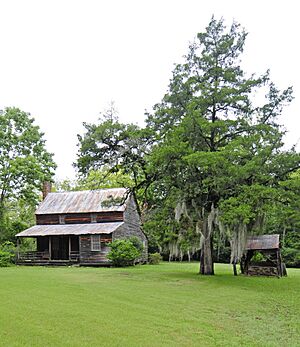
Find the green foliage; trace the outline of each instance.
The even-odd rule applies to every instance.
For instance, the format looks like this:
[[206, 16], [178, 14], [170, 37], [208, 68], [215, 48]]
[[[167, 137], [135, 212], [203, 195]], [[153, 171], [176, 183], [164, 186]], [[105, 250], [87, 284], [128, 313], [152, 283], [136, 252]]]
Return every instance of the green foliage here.
[[113, 241], [113, 242], [109, 244], [110, 248], [110, 252], [108, 253], [107, 258], [112, 261], [113, 265], [119, 267], [134, 265], [135, 260], [141, 255], [141, 251], [135, 247], [133, 243], [130, 240], [118, 239]]
[[[122, 124], [111, 112], [101, 118], [99, 124], [85, 124], [86, 133], [79, 137], [79, 153], [77, 166], [82, 175], [107, 165], [111, 171], [129, 175], [132, 181], [130, 188], [139, 199], [150, 248], [169, 255], [169, 259], [189, 256], [198, 250], [201, 236], [202, 273], [213, 274], [212, 251], [211, 247], [213, 234], [220, 233], [230, 239], [232, 247], [232, 259], [238, 260], [242, 253], [242, 242], [246, 234], [262, 232], [271, 229], [271, 225], [294, 225], [298, 221], [300, 181], [292, 175], [300, 167], [300, 157], [294, 148], [287, 150], [283, 148], [283, 130], [277, 120], [284, 107], [292, 101], [292, 87], [280, 91], [269, 78], [269, 71], [260, 76], [246, 74], [241, 67], [240, 61], [247, 34], [235, 21], [228, 29], [222, 20], [217, 20], [213, 17], [204, 32], [198, 34], [185, 56], [185, 61], [175, 67], [167, 92], [160, 103], [156, 104], [152, 114], [148, 114], [145, 129], [131, 124]], [[255, 98], [257, 94], [263, 98]]]
[[9, 266], [14, 262], [15, 258], [15, 246], [12, 242], [8, 241], [4, 242], [0, 245], [0, 267], [5, 267]]
[[293, 248], [300, 250], [300, 235], [299, 231], [290, 231], [285, 235], [284, 246], [284, 247]]
[[133, 186], [133, 182], [129, 175], [118, 172], [112, 172], [108, 166], [104, 166], [96, 170], [89, 170], [86, 176], [80, 176], [78, 179], [74, 180], [65, 179], [65, 180], [55, 182], [54, 190], [58, 191], [71, 191], [90, 190], [110, 188], [117, 188], [122, 187], [129, 188]]
[[27, 226], [28, 220], [32, 220], [32, 216], [29, 218], [24, 218], [28, 211], [37, 204], [40, 194], [42, 182], [51, 180], [54, 170], [56, 166], [53, 161], [52, 154], [48, 153], [45, 147], [45, 142], [43, 135], [38, 126], [34, 125], [34, 119], [28, 114], [17, 108], [7, 108], [0, 112], [0, 240], [7, 239], [12, 240], [16, 232], [23, 230]]
[[137, 237], [135, 236], [131, 236], [129, 239], [129, 240], [133, 245], [140, 253], [140, 254], [142, 253], [144, 249], [142, 241]]
[[[99, 120], [98, 124], [84, 124], [86, 131], [83, 136], [78, 135], [79, 143], [79, 148], [78, 159], [76, 165], [84, 182], [89, 182], [89, 177], [95, 172], [108, 170], [106, 177], [112, 177], [115, 185], [124, 186], [130, 189], [136, 199], [139, 212], [141, 212], [141, 206], [145, 205], [145, 198], [152, 179], [148, 171], [148, 162], [147, 157], [151, 150], [151, 144], [153, 141], [153, 134], [148, 128], [142, 129], [136, 125], [132, 124], [123, 124], [119, 122], [118, 118], [112, 110], [104, 114]], [[110, 181], [109, 185], [111, 188], [112, 184]]]
[[285, 248], [280, 252], [282, 253], [283, 261], [288, 267], [300, 267], [300, 248]]
[[14, 200], [6, 202], [5, 207], [5, 211], [0, 220], [0, 243], [7, 240], [15, 243], [16, 239], [15, 238], [15, 234], [24, 230], [30, 227], [35, 224], [35, 219], [34, 214], [35, 206], [26, 201], [20, 199], [18, 200]]
[[0, 177], [1, 201], [2, 205], [8, 198], [17, 198], [21, 197], [29, 201], [37, 202], [37, 197], [36, 190], [40, 191], [42, 182], [50, 180], [56, 167], [52, 159], [52, 154], [48, 153], [45, 148], [45, 142], [43, 135], [38, 126], [34, 125], [34, 119], [28, 114], [17, 108], [6, 108], [0, 115]]
[[[177, 65], [173, 73], [168, 92], [164, 97], [161, 103], [156, 105], [155, 113], [147, 118], [147, 124], [155, 129], [159, 139], [151, 154], [151, 170], [161, 177], [160, 182], [168, 192], [175, 186], [179, 192], [178, 201], [184, 203], [191, 226], [200, 230], [203, 240], [209, 240], [215, 232], [221, 231], [236, 242], [232, 242], [234, 259], [241, 256], [241, 243], [240, 230], [246, 230], [246, 233], [261, 232], [265, 221], [265, 216], [275, 202], [288, 199], [286, 189], [282, 189], [282, 183], [289, 178], [290, 173], [300, 167], [300, 156], [294, 149], [284, 151], [282, 138], [284, 133], [277, 122], [277, 117], [281, 114], [283, 107], [292, 100], [292, 88], [279, 91], [270, 80], [268, 72], [259, 77], [253, 76], [247, 77], [240, 65], [240, 55], [243, 51], [246, 34], [236, 22], [228, 30], [224, 25], [223, 21], [212, 18], [205, 32], [198, 34], [197, 39], [191, 45], [184, 64]], [[211, 260], [209, 242], [202, 242], [203, 261]], [[264, 102], [259, 106], [253, 97], [257, 92], [263, 93], [267, 90]]]
[[150, 253], [149, 256], [149, 264], [152, 265], [158, 265], [162, 260], [162, 255], [161, 257], [160, 253]]
[[11, 254], [8, 252], [0, 250], [0, 267], [7, 267], [11, 265], [12, 263], [12, 261]]

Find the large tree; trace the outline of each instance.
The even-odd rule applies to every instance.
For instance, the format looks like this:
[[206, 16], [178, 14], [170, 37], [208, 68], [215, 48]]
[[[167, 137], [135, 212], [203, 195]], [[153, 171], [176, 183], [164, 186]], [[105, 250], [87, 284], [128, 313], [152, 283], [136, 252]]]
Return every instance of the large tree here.
[[[82, 182], [88, 182], [91, 178], [97, 187], [102, 187], [110, 176], [121, 179], [120, 185], [127, 184], [128, 192], [132, 192], [137, 202], [140, 202], [139, 206], [143, 204], [144, 198], [150, 185], [154, 178], [150, 174], [148, 170], [148, 157], [151, 151], [153, 140], [153, 132], [147, 128], [141, 128], [134, 124], [124, 124], [120, 122], [116, 114], [113, 110], [107, 110], [100, 116], [98, 124], [90, 124], [84, 123], [85, 131], [84, 135], [78, 135], [79, 143], [79, 149], [77, 162], [75, 164], [78, 169]], [[92, 174], [100, 170], [105, 176]]]
[[[180, 193], [178, 197], [178, 206], [201, 233], [201, 259], [200, 274], [213, 274], [212, 245], [212, 235], [217, 230], [223, 229], [222, 218], [231, 234], [232, 241], [239, 235], [238, 245], [242, 245], [241, 231], [251, 230], [260, 216], [264, 203], [275, 196], [280, 181], [286, 179], [288, 174], [299, 167], [299, 156], [292, 150], [286, 153], [282, 149], [282, 132], [276, 120], [284, 105], [292, 100], [291, 87], [280, 93], [270, 80], [268, 72], [259, 77], [252, 76], [247, 77], [240, 65], [240, 55], [243, 51], [246, 34], [236, 22], [227, 30], [222, 20], [212, 18], [205, 32], [198, 34], [194, 43], [190, 47], [184, 63], [176, 66], [168, 91], [161, 103], [156, 105], [154, 114], [149, 116], [147, 120], [148, 126], [155, 129], [159, 142], [152, 152], [152, 167], [154, 171], [160, 170], [165, 176], [164, 184], [170, 189], [175, 186]], [[259, 106], [255, 101], [255, 93], [260, 89], [267, 92], [264, 103]], [[232, 219], [228, 218], [230, 211]]]
[[20, 204], [19, 200], [25, 201], [29, 205], [35, 204], [38, 200], [43, 182], [51, 180], [56, 165], [53, 161], [52, 156], [45, 148], [45, 141], [39, 127], [34, 124], [34, 120], [29, 114], [24, 112], [17, 108], [7, 108], [0, 112], [0, 221], [3, 228], [3, 220], [6, 209], [15, 204]]
[[[285, 181], [293, 171], [299, 167], [299, 156], [294, 150], [284, 151], [282, 139], [284, 133], [277, 122], [277, 116], [282, 112], [283, 106], [292, 100], [292, 88], [280, 92], [270, 80], [268, 71], [261, 76], [247, 76], [241, 67], [240, 60], [247, 34], [235, 22], [228, 30], [222, 21], [212, 18], [205, 32], [198, 34], [196, 40], [190, 46], [184, 63], [176, 66], [168, 90], [161, 103], [155, 105], [153, 113], [147, 116], [147, 125], [143, 130], [133, 125], [122, 124], [112, 117], [105, 118], [98, 124], [86, 125], [86, 134], [80, 138], [80, 148], [78, 166], [82, 174], [104, 165], [131, 175], [134, 183], [133, 190], [141, 190], [148, 195], [147, 204], [151, 209], [146, 222], [151, 228], [151, 218], [158, 218], [153, 225], [158, 229], [162, 226], [167, 229], [167, 237], [162, 240], [155, 231], [154, 239], [170, 247], [176, 242], [176, 253], [181, 252], [191, 240], [195, 242], [197, 235], [201, 235], [201, 274], [213, 274], [212, 237], [216, 231], [227, 233], [232, 241], [233, 262], [240, 258], [242, 245], [247, 232], [254, 232], [262, 222], [271, 200], [281, 198], [284, 194], [281, 182]], [[184, 224], [187, 230], [195, 229], [191, 237], [181, 231]], [[170, 221], [170, 207], [176, 210], [176, 220]], [[255, 95], [266, 96], [261, 105], [256, 102]]]

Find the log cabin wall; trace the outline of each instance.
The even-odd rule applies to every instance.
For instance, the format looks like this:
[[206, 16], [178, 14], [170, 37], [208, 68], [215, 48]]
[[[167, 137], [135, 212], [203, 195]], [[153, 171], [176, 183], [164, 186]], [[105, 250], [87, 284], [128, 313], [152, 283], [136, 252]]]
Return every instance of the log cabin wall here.
[[82, 213], [58, 214], [54, 214], [36, 215], [36, 225], [47, 225], [60, 224], [60, 216], [64, 216], [64, 220], [65, 224], [87, 224], [92, 222], [92, 215], [94, 215], [97, 223], [106, 222], [116, 222], [123, 221], [124, 217], [123, 216], [123, 212], [116, 211], [112, 212], [108, 212], [88, 213]]
[[133, 197], [131, 196], [126, 204], [126, 208], [124, 212], [124, 224], [116, 230], [113, 234], [113, 239], [127, 239], [133, 236], [135, 236], [139, 238], [143, 244], [144, 248], [144, 252], [143, 252], [141, 260], [147, 262], [148, 258], [148, 241], [145, 235], [142, 230], [141, 225], [141, 220], [139, 215], [137, 211], [137, 207]]
[[109, 262], [108, 258], [107, 260], [107, 255], [110, 249], [107, 244], [111, 242], [112, 240], [112, 235], [110, 234], [106, 235], [102, 234], [101, 236], [100, 234], [101, 246], [101, 250], [99, 251], [92, 251], [91, 248], [91, 235], [84, 235], [80, 236], [79, 240], [80, 258], [80, 263], [90, 263]]
[[116, 211], [112, 212], [105, 212], [97, 213], [96, 216], [97, 223], [102, 222], [120, 222], [124, 220], [124, 213], [119, 211]]
[[36, 215], [36, 224], [39, 225], [46, 225], [59, 224], [59, 215]]

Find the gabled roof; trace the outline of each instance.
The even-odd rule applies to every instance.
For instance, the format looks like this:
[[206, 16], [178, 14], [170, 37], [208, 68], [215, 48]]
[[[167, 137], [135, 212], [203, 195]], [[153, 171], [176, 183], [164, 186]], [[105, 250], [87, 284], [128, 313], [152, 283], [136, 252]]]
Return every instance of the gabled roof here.
[[108, 223], [101, 223], [79, 224], [71, 224], [63, 225], [65, 224], [51, 225], [36, 225], [28, 229], [21, 232], [16, 235], [18, 237], [31, 237], [44, 236], [67, 235], [75, 235], [98, 234], [109, 234], [117, 230], [120, 226], [124, 224], [123, 222], [113, 222]]
[[279, 247], [279, 234], [273, 234], [271, 235], [267, 235], [251, 236], [247, 238], [246, 249], [247, 250], [255, 250], [274, 249], [278, 249]]
[[111, 189], [107, 189], [84, 191], [65, 192], [57, 193], [49, 193], [41, 203], [36, 211], [36, 215], [45, 214], [55, 214], [78, 213], [101, 212], [124, 211], [126, 207], [126, 205], [123, 200], [127, 198], [127, 188], [113, 188]]

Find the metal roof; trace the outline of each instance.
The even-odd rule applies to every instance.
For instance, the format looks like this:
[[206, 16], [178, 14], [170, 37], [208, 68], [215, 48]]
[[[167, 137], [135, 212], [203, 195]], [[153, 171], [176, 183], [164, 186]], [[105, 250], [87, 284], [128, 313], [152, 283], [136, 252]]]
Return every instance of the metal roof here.
[[17, 234], [16, 237], [30, 237], [43, 236], [66, 235], [75, 235], [98, 234], [109, 234], [115, 231], [125, 223], [121, 222], [111, 222], [109, 223], [101, 223], [79, 224], [72, 224], [46, 225], [36, 225]]
[[251, 236], [247, 238], [246, 249], [247, 250], [254, 250], [273, 249], [278, 249], [279, 247], [279, 234], [273, 234], [271, 235], [267, 235]]
[[76, 213], [102, 212], [119, 211], [125, 211], [126, 205], [123, 200], [126, 198], [127, 190], [126, 188], [114, 188], [112, 189], [107, 189], [84, 191], [49, 193], [36, 210], [36, 214], [53, 214]]

